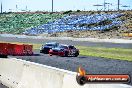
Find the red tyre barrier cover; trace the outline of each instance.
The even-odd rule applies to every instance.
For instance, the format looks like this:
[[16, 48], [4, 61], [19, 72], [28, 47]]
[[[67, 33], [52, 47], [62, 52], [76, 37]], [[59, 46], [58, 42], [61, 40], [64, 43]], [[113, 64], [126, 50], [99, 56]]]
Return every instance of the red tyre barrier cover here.
[[24, 47], [24, 53], [27, 55], [32, 55], [33, 53], [33, 49], [32, 51], [33, 46], [31, 45], [23, 45]]
[[16, 44], [4, 43], [0, 43], [0, 54], [3, 55], [32, 55], [33, 53], [33, 48], [32, 50], [33, 46], [34, 45], [20, 44]]
[[7, 48], [8, 50], [8, 43], [0, 43], [0, 55], [8, 55]]

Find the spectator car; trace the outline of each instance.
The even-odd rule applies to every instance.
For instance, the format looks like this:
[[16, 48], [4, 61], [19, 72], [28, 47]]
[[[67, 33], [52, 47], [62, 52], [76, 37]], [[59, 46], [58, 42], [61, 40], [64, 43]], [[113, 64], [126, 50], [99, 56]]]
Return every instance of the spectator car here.
[[77, 49], [72, 45], [64, 45], [62, 44], [57, 47], [50, 49], [49, 54], [52, 55], [67, 56], [65, 57], [69, 56], [72, 56], [77, 57], [79, 54], [79, 49]]
[[55, 42], [49, 42], [43, 45], [42, 46], [41, 48], [40, 46], [40, 53], [49, 54], [49, 50], [58, 46], [59, 46], [59, 43]]

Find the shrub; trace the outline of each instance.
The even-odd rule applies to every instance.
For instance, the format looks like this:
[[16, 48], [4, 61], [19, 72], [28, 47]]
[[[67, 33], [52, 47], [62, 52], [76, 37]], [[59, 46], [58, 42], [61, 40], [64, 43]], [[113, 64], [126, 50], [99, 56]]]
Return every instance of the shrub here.
[[77, 10], [77, 12], [82, 12], [79, 10]]
[[66, 11], [62, 14], [68, 14], [72, 12], [72, 10], [68, 10], [70, 11]]

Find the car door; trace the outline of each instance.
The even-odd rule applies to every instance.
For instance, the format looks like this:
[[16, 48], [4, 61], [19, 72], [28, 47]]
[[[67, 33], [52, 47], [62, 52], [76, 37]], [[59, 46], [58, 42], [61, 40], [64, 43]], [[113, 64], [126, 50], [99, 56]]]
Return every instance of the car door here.
[[69, 46], [69, 52], [72, 56], [73, 55], [76, 53], [75, 47], [73, 46]]

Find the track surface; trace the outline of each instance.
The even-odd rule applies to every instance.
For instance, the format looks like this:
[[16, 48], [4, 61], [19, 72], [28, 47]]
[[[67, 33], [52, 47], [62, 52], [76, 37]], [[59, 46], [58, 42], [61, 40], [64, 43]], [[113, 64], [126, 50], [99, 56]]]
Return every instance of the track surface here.
[[[36, 54], [33, 56], [14, 56], [14, 57], [29, 61], [38, 63], [46, 65], [55, 67], [67, 70], [75, 71], [76, 72], [78, 67], [81, 66], [87, 70], [85, 71], [89, 74], [130, 74], [132, 78], [132, 62], [118, 60], [108, 59], [93, 57], [80, 56], [78, 57], [64, 57], [54, 56], [50, 56], [47, 54], [40, 54], [39, 51], [35, 51]], [[132, 83], [131, 84], [132, 86]]]
[[53, 40], [39, 39], [30, 39], [26, 38], [28, 39], [24, 38], [18, 38], [10, 37], [12, 38], [4, 37], [0, 37], [0, 41], [11, 42], [16, 42], [31, 43], [42, 43], [40, 44], [52, 41], [54, 41], [65, 44], [77, 45], [84, 46], [96, 46], [94, 47], [98, 46], [101, 47], [99, 46], [103, 47], [107, 47], [112, 48], [112, 47], [117, 48], [131, 48], [132, 50], [132, 44], [125, 44], [117, 43], [119, 44], [115, 43], [105, 43], [101, 42], [103, 43], [88, 42], [84, 41], [86, 42], [77, 41], [63, 40]]
[[[67, 70], [76, 71], [79, 66], [81, 66], [87, 70], [85, 71], [89, 74], [130, 74], [131, 78], [132, 76], [132, 62], [117, 60], [103, 58], [82, 56], [76, 57], [64, 57], [54, 56], [50, 56], [46, 54], [40, 54], [38, 50], [34, 51], [35, 55], [33, 56], [8, 56], [10, 57], [14, 57], [25, 60], [42, 64], [59, 68]], [[91, 46], [95, 47], [97, 46], [108, 47], [125, 48], [132, 48], [132, 44], [124, 44], [106, 43], [102, 43], [84, 42], [73, 41], [53, 40], [35, 39], [26, 39], [12, 38], [0, 37], [0, 41], [11, 42], [17, 42], [34, 43], [43, 43], [51, 41], [55, 41], [60, 43], [76, 45], [87, 46]], [[130, 84], [132, 85], [132, 81]], [[1, 88], [1, 84], [0, 87]], [[2, 88], [4, 88], [3, 86]]]
[[9, 88], [5, 86], [0, 83], [0, 88]]

